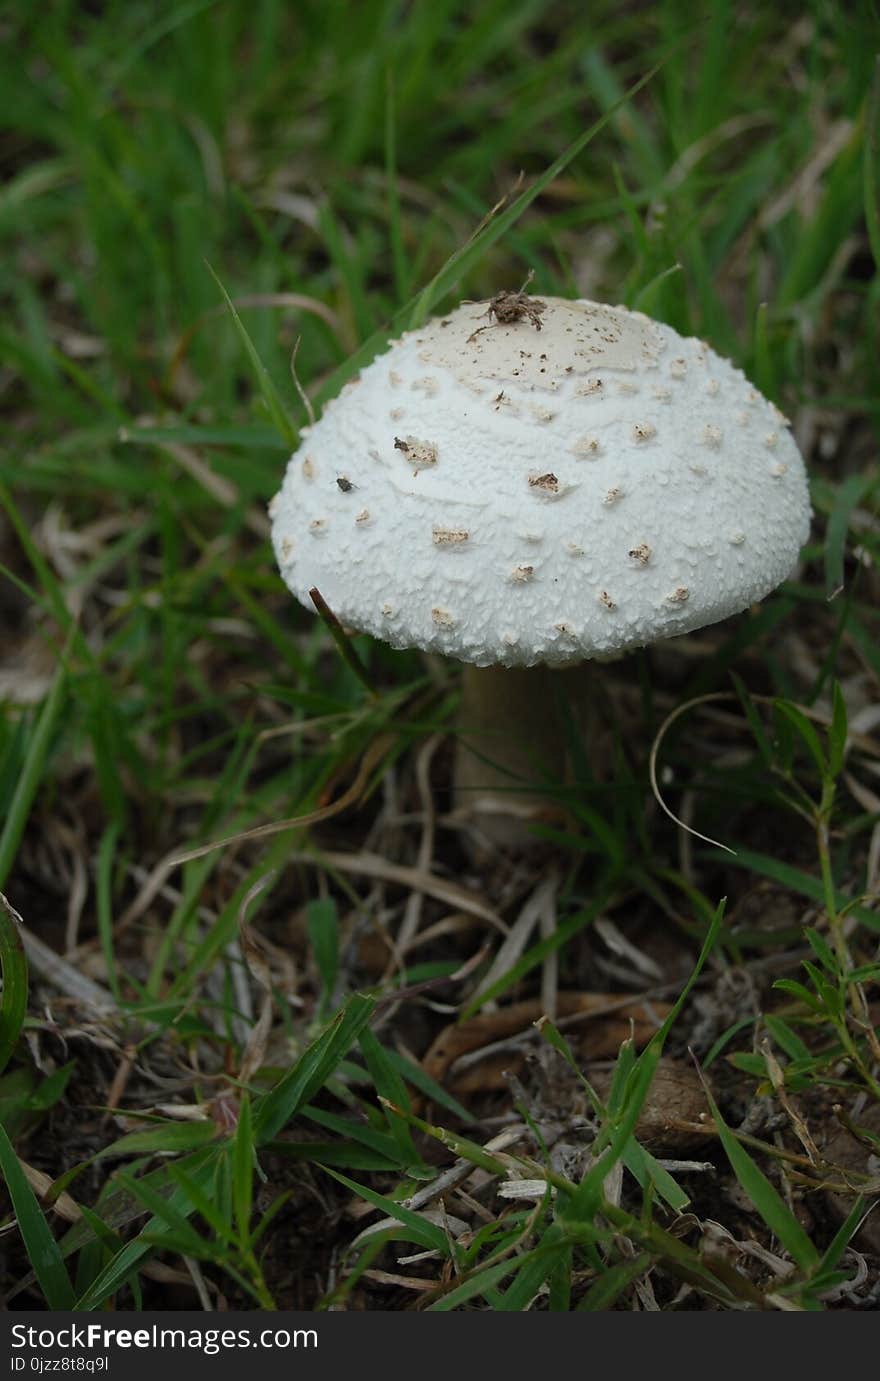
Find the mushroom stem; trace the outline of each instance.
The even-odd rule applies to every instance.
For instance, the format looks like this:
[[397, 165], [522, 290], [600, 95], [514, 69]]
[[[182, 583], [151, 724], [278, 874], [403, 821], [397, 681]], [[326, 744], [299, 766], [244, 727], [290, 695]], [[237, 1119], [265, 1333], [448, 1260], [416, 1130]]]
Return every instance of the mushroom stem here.
[[455, 806], [472, 830], [489, 844], [516, 847], [535, 840], [528, 827], [538, 820], [562, 819], [563, 812], [549, 798], [549, 789], [565, 779], [565, 739], [557, 711], [555, 672], [543, 664], [530, 668], [479, 667], [464, 665], [454, 777]]

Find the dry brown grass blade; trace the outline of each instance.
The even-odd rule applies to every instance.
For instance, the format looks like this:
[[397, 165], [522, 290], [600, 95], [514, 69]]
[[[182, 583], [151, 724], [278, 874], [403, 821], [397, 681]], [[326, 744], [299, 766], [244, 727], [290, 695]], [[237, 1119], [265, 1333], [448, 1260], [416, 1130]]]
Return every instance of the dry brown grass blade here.
[[142, 916], [163, 888], [171, 872], [182, 864], [238, 843], [269, 836], [288, 830], [306, 827], [333, 817], [360, 801], [374, 770], [394, 741], [394, 737], [388, 733], [376, 739], [362, 757], [355, 779], [347, 790], [333, 802], [302, 815], [255, 827], [184, 852], [173, 851], [154, 866], [139, 894], [123, 913], [115, 927], [116, 936], [120, 935]]
[[[318, 299], [304, 294], [275, 292], [242, 294], [232, 299], [232, 304], [236, 310], [247, 309], [289, 309], [305, 312], [321, 318], [338, 337], [341, 332], [341, 322], [336, 312]], [[226, 314], [228, 308], [222, 303], [205, 310], [181, 335], [171, 356], [166, 377], [168, 387], [173, 390], [176, 376], [194, 338], [204, 325]]]
[[494, 911], [467, 889], [456, 883], [445, 880], [425, 870], [393, 863], [383, 857], [363, 851], [348, 853], [323, 851], [319, 853], [297, 852], [290, 855], [290, 861], [324, 866], [341, 872], [374, 878], [410, 889], [420, 891], [458, 910], [466, 912], [486, 921], [503, 934], [507, 935], [508, 927]]
[[662, 797], [657, 780], [657, 760], [662, 743], [668, 731], [679, 718], [697, 705], [736, 698], [732, 692], [717, 692], [692, 699], [678, 706], [668, 715], [659, 729], [652, 744], [649, 761], [649, 775], [652, 792], [658, 804], [668, 817], [680, 828], [695, 837], [736, 856], [736, 851], [728, 846], [692, 828], [673, 812]]
[[72, 1224], [78, 1222], [82, 1216], [79, 1206], [69, 1193], [63, 1191], [54, 1199], [51, 1193], [54, 1182], [53, 1178], [19, 1158], [19, 1164], [31, 1188], [40, 1199], [48, 1201], [49, 1206], [65, 1221]]
[[315, 412], [310, 399], [304, 389], [298, 375], [296, 365], [297, 357], [301, 342], [301, 337], [298, 337], [292, 351], [290, 361], [290, 371], [293, 383], [307, 416], [310, 427], [314, 426], [316, 419]]
[[117, 1005], [111, 993], [79, 970], [76, 966], [60, 955], [22, 924], [21, 935], [25, 950], [33, 969], [43, 978], [94, 1016], [101, 1017], [118, 1011]]
[[[180, 443], [158, 439], [152, 444], [167, 454], [223, 508], [230, 509], [237, 507], [241, 501], [240, 489], [224, 477], [218, 474], [189, 447]], [[261, 509], [252, 505], [244, 513], [244, 523], [253, 534], [262, 541], [270, 537], [271, 525], [267, 516]], [[119, 439], [124, 442], [128, 439], [125, 429], [119, 431]]]
[[263, 1064], [271, 1030], [273, 1002], [270, 966], [260, 938], [247, 921], [247, 912], [251, 902], [268, 885], [269, 877], [265, 876], [257, 881], [244, 897], [239, 910], [238, 921], [241, 950], [245, 963], [264, 993], [259, 1015], [250, 1032], [242, 1053], [239, 1078], [243, 1085], [247, 1085]]
[[[690, 835], [736, 856], [736, 850], [694, 829], [672, 811], [663, 798], [659, 788], [657, 774], [657, 761], [662, 743], [669, 730], [678, 718], [697, 706], [724, 701], [738, 701], [738, 696], [733, 692], [714, 692], [690, 700], [676, 707], [666, 718], [661, 725], [652, 744], [649, 761], [649, 775], [653, 795], [664, 813], [680, 828]], [[798, 709], [806, 718], [827, 728], [831, 722], [829, 713], [813, 706], [797, 705]], [[847, 736], [847, 748], [858, 747], [869, 754], [876, 751], [872, 740], [864, 734], [850, 732]], [[774, 705], [776, 697], [754, 694], [750, 698], [757, 704]]]
[[526, 899], [518, 915], [511, 925], [488, 970], [474, 992], [474, 1000], [491, 988], [502, 976], [508, 972], [523, 954], [531, 936], [548, 903], [548, 893], [555, 895], [556, 879], [541, 881]]
[[[525, 1040], [532, 1040], [534, 1023], [545, 1015], [540, 999], [528, 999], [503, 1008], [493, 1013], [482, 1013], [463, 1022], [450, 1024], [440, 1032], [423, 1058], [422, 1067], [431, 1078], [460, 1093], [503, 1086], [505, 1072], [514, 1067], [521, 1055], [507, 1044], [497, 1057], [491, 1047], [520, 1036]], [[625, 998], [599, 993], [560, 992], [557, 996], [557, 1010], [561, 1018], [576, 1017], [585, 1021], [604, 1018], [601, 1024], [592, 1026], [588, 1035], [580, 1040], [582, 1048], [586, 1043], [588, 1058], [597, 1059], [615, 1055], [622, 1041], [632, 1035], [638, 1044], [652, 1037], [670, 1008], [664, 1003], [648, 1003], [636, 997]], [[486, 1060], [475, 1057], [475, 1070], [462, 1070], [460, 1076], [450, 1081], [449, 1075], [455, 1062], [472, 1052], [486, 1052]]]
[[[435, 734], [426, 740], [416, 757], [415, 776], [422, 812], [423, 822], [416, 862], [419, 871], [430, 872], [434, 853], [436, 834], [436, 814], [430, 778], [430, 769], [433, 758], [443, 739], [443, 735]], [[415, 889], [408, 898], [404, 915], [395, 943], [395, 948], [400, 960], [404, 958], [419, 929], [424, 892]]]
[[[554, 1021], [558, 1015], [557, 1006], [559, 975], [559, 953], [557, 947], [552, 945], [542, 962], [541, 981], [541, 1001], [544, 1014]], [[546, 888], [543, 895], [539, 915], [539, 931], [542, 941], [550, 941], [557, 927], [557, 896], [559, 884], [559, 876], [556, 870], [552, 869], [546, 880]]]
[[[394, 735], [384, 734], [374, 741], [363, 755], [354, 781], [334, 802], [300, 815], [269, 823], [236, 833], [193, 849], [171, 854], [158, 868], [165, 870], [157, 882], [157, 868], [151, 876], [151, 900], [161, 886], [167, 873], [177, 867], [213, 852], [240, 843], [268, 837], [289, 830], [304, 828], [331, 818], [359, 802], [370, 781], [371, 775], [395, 740]], [[130, 920], [127, 912], [125, 919]]]
[[[434, 1288], [436, 1282], [426, 1279], [398, 1274], [373, 1268], [365, 1270], [363, 1274], [366, 1278], [380, 1284], [388, 1285], [419, 1292], [425, 1292]], [[387, 1220], [386, 1226], [395, 1224], [395, 1219]]]

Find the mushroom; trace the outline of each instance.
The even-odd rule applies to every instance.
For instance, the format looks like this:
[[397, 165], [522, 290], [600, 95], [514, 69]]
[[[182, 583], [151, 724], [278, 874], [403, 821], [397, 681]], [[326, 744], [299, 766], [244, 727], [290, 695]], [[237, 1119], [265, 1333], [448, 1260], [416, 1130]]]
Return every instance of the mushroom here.
[[556, 668], [612, 656], [725, 619], [764, 597], [790, 574], [809, 531], [810, 509], [804, 464], [782, 414], [733, 365], [702, 343], [628, 308], [548, 297], [519, 312], [498, 313], [493, 302], [469, 302], [404, 334], [348, 384], [303, 437], [270, 508], [274, 544], [283, 578], [306, 608], [314, 586], [343, 623], [400, 647], [418, 647], [465, 663], [455, 789], [495, 839], [520, 839], [540, 785], [564, 775], [563, 733], [553, 711]]

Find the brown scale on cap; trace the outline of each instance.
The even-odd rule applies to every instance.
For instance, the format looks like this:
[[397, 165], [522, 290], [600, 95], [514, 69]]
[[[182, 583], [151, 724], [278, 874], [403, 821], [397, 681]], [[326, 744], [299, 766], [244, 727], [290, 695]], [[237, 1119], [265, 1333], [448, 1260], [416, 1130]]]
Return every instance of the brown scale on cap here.
[[534, 575], [534, 566], [530, 565], [519, 565], [512, 570], [510, 578], [513, 583], [525, 583], [531, 580]]
[[437, 464], [437, 446], [432, 442], [412, 436], [401, 437], [394, 437], [394, 447], [402, 452], [408, 462], [417, 469], [426, 468]]
[[577, 385], [575, 389], [575, 395], [581, 397], [595, 397], [602, 394], [604, 387], [602, 379], [598, 378], [591, 378]]
[[426, 376], [413, 382], [410, 388], [414, 391], [420, 391], [429, 397], [435, 397], [439, 391], [440, 386], [438, 380], [432, 376]]
[[602, 449], [599, 439], [594, 436], [590, 435], [581, 437], [575, 442], [571, 448], [571, 454], [581, 458], [597, 458]]
[[628, 556], [638, 564], [644, 566], [648, 564], [651, 556], [651, 548], [647, 543], [643, 542], [628, 551]]
[[547, 493], [554, 494], [558, 494], [560, 489], [558, 477], [552, 472], [539, 475], [529, 475], [528, 480], [529, 488]]
[[451, 529], [434, 527], [432, 534], [432, 539], [435, 545], [442, 546], [454, 546], [466, 543], [469, 538], [469, 531], [464, 529]]

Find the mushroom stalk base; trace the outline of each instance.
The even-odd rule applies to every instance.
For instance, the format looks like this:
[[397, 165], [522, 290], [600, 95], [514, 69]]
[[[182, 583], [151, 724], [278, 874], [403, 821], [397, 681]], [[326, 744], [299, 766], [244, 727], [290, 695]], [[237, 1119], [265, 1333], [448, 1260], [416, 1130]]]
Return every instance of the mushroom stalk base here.
[[454, 774], [454, 795], [456, 811], [478, 844], [522, 847], [535, 842], [528, 825], [539, 821], [560, 823], [565, 814], [551, 798], [550, 789], [565, 779], [565, 739], [556, 708], [555, 672], [546, 666], [511, 669], [465, 665]]

